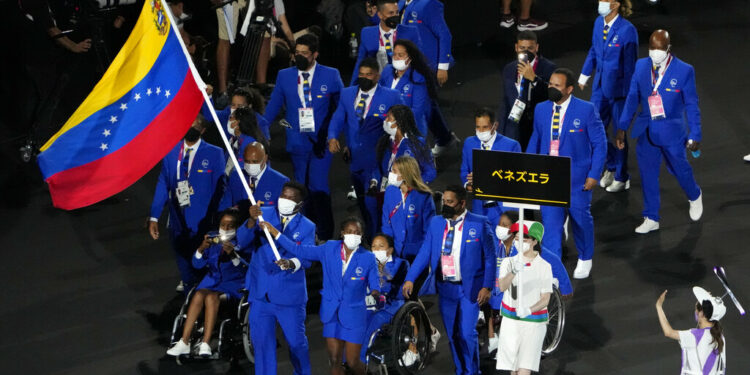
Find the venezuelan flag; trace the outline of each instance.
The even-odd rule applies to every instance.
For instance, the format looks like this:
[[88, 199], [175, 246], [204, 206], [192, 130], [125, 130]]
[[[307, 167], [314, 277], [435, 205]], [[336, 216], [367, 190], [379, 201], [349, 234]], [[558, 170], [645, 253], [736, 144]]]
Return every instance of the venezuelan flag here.
[[203, 101], [200, 78], [196, 80], [177, 30], [173, 29], [163, 0], [147, 0], [132, 33], [108, 69], [93, 90], [62, 127], [42, 148], [37, 160], [50, 192], [55, 207], [70, 210], [93, 204], [120, 192], [138, 180], [166, 155], [185, 134], [198, 114]]

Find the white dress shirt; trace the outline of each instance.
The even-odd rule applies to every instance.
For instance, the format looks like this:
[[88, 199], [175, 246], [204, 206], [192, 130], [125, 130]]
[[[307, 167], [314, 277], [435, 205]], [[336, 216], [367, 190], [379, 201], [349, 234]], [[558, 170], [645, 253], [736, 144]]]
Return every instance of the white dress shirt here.
[[[304, 79], [302, 75], [303, 71], [298, 71], [298, 95], [300, 99], [300, 104], [304, 107], [305, 102], [304, 95], [303, 85]], [[312, 100], [312, 88], [313, 76], [315, 72], [317, 65], [316, 61], [313, 61], [312, 67], [304, 73], [309, 73], [308, 82], [309, 82], [311, 91], [308, 99], [311, 104]]]
[[[561, 104], [559, 104], [561, 106], [560, 111], [560, 122], [559, 135], [560, 135], [558, 139], [561, 139], [564, 130], [563, 127], [565, 116], [566, 111], [571, 101], [572, 95], [571, 95]], [[552, 129], [555, 107], [559, 105], [552, 101], [552, 114], [550, 118], [550, 143], [552, 140]]]
[[[379, 41], [379, 50], [385, 52], [386, 52], [385, 48], [386, 40], [387, 39], [389, 42], [391, 46], [391, 52], [393, 52], [394, 44], [394, 37], [396, 32], [395, 28], [388, 31], [386, 31], [381, 27], [383, 26], [379, 26], [380, 37]], [[384, 34], [389, 34], [388, 38]], [[381, 45], [380, 41], [382, 41]]]
[[[369, 111], [369, 108], [374, 95], [378, 85], [376, 84], [375, 86], [368, 91], [364, 92], [369, 95], [365, 102], [365, 106], [363, 114], [363, 117], [366, 117]], [[356, 114], [356, 109], [361, 99], [361, 95], [363, 92], [361, 89], [359, 89], [354, 104], [355, 112]]]
[[[280, 213], [280, 220], [282, 224], [282, 226], [280, 229], [280, 233], [284, 231], [285, 230], [287, 225], [298, 215], [298, 213], [294, 213], [294, 214], [288, 216], [282, 215]], [[295, 257], [293, 258], [288, 259], [293, 262], [295, 267], [293, 273], [297, 271], [301, 268], [301, 263], [299, 259]], [[282, 218], [286, 218], [286, 223], [283, 222]]]
[[481, 142], [481, 146], [483, 150], [484, 149], [491, 150], [497, 137], [497, 131], [494, 131], [494, 133], [490, 139], [486, 142]]
[[[579, 77], [578, 83], [582, 85], [586, 85], [590, 76], [585, 74], [581, 73]], [[609, 26], [608, 30], [611, 30], [614, 23], [619, 17], [619, 13], [609, 22], [605, 23], [606, 26]], [[609, 36], [607, 40], [608, 42], [609, 40]]]
[[[464, 211], [457, 219], [458, 221], [455, 228], [452, 246], [452, 250], [451, 255], [453, 258], [455, 272], [455, 276], [454, 281], [461, 281], [461, 276], [460, 259], [462, 244], [462, 237], [463, 229], [465, 222], [465, 218], [467, 211], [465, 208]], [[444, 248], [445, 244], [445, 238], [447, 238], [447, 233], [443, 239], [441, 246], [441, 252]], [[445, 218], [447, 226], [450, 226], [450, 220]]]

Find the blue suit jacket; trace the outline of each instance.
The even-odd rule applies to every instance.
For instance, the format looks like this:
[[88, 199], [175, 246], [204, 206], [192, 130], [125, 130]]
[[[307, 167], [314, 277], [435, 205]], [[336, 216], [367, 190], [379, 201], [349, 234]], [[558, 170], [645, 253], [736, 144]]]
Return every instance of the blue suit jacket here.
[[[508, 121], [508, 117], [515, 101], [519, 95], [515, 85], [517, 78], [517, 59], [515, 59], [504, 66], [502, 75], [503, 99], [500, 103], [500, 107], [497, 112], [499, 116], [498, 120], [500, 124], [498, 130], [501, 134], [512, 139], [519, 140], [520, 136], [519, 124]], [[547, 92], [548, 82], [557, 65], [551, 61], [541, 56], [537, 56], [537, 66], [535, 72], [537, 76], [535, 83], [535, 87], [531, 87], [529, 83], [524, 80], [523, 84], [531, 90], [531, 96], [530, 101], [527, 105], [521, 120], [521, 124], [533, 124], [534, 110], [537, 104], [549, 99]]]
[[[476, 136], [472, 136], [465, 139], [462, 152], [462, 160], [460, 170], [460, 177], [463, 185], [466, 185], [467, 181], [467, 175], [473, 171], [473, 149], [481, 149], [481, 141]], [[520, 144], [515, 140], [504, 136], [496, 131], [496, 138], [490, 149], [496, 151], [518, 152], [522, 152]]]
[[[256, 185], [253, 195], [256, 201], [262, 201], [264, 206], [275, 206], [280, 195], [284, 184], [290, 179], [267, 165], [265, 171]], [[229, 182], [225, 189], [219, 208], [223, 210], [229, 207], [238, 206], [240, 212], [244, 214], [250, 208], [250, 201], [243, 187], [237, 172], [233, 171], [229, 178]], [[250, 178], [246, 172], [242, 171], [245, 175], [246, 180], [250, 185]]]
[[[419, 159], [416, 159], [416, 152], [413, 144], [411, 140], [407, 138], [404, 138], [399, 145], [394, 160], [404, 155], [413, 157], [417, 160], [419, 165], [421, 178], [425, 183], [429, 184], [435, 179], [437, 174], [432, 154], [427, 146], [425, 146], [426, 151], [425, 156], [427, 160], [420, 161]], [[391, 157], [391, 152], [390, 147], [384, 153], [379, 165], [378, 168], [374, 169], [371, 178], [380, 184], [382, 178], [387, 177], [390, 170], [388, 165]], [[424, 144], [424, 139], [418, 140]]]
[[[559, 156], [571, 158], [571, 204], [576, 206], [582, 204], [588, 205], [591, 201], [591, 191], [582, 191], [586, 178], [599, 179], [606, 159], [607, 143], [604, 128], [597, 111], [592, 103], [571, 96], [560, 130]], [[551, 137], [551, 125], [554, 102], [546, 101], [536, 106], [534, 128], [526, 153], [549, 155], [549, 149]]]
[[277, 241], [283, 247], [301, 259], [321, 262], [323, 270], [323, 288], [321, 292], [322, 298], [320, 312], [320, 318], [323, 323], [331, 322], [336, 316], [344, 327], [362, 329], [367, 326], [367, 308], [365, 300], [367, 289], [381, 291], [376, 260], [371, 252], [361, 247], [354, 252], [346, 271], [342, 277], [343, 262], [341, 258], [342, 240], [329, 241], [319, 246], [309, 246], [299, 245], [285, 235], [281, 235]]
[[627, 94], [638, 56], [638, 37], [636, 28], [620, 14], [608, 32], [607, 41], [603, 39], [604, 18], [600, 16], [595, 20], [592, 38], [592, 43], [582, 69], [583, 74], [589, 76], [595, 71], [595, 75], [591, 90], [600, 90], [604, 97], [611, 99], [624, 98]]
[[400, 187], [389, 186], [385, 192], [382, 214], [382, 232], [393, 237], [395, 254], [404, 259], [408, 255], [414, 256], [418, 253], [430, 225], [430, 221], [435, 214], [435, 207], [431, 194], [411, 189], [403, 205]]
[[[426, 120], [431, 108], [429, 95], [424, 76], [412, 68], [408, 68], [394, 89], [400, 92], [402, 102], [406, 105], [410, 107], [414, 115], [417, 126], [422, 136], [426, 136], [428, 129]], [[386, 87], [391, 87], [394, 79], [394, 70], [390, 64], [383, 69], [379, 83]]]
[[[354, 68], [350, 85], [354, 85], [357, 79], [359, 70], [359, 66], [362, 60], [368, 57], [375, 57], [380, 47], [380, 25], [362, 27], [361, 35], [361, 39], [359, 47], [357, 59]], [[395, 40], [403, 39], [410, 40], [417, 46], [419, 50], [422, 50], [422, 42], [420, 36], [419, 31], [416, 27], [407, 25], [398, 25], [395, 30], [396, 34], [393, 39], [395, 44]]]
[[[305, 268], [310, 268], [312, 262], [305, 260], [300, 260], [301, 268], [295, 272], [282, 270], [274, 263], [276, 259], [264, 233], [257, 224], [251, 229], [247, 229], [247, 221], [237, 231], [238, 243], [242, 249], [251, 255], [250, 266], [246, 276], [246, 286], [252, 299], [263, 299], [267, 296], [271, 303], [288, 306], [306, 303], [308, 297], [306, 287]], [[298, 244], [307, 245], [315, 245], [315, 224], [299, 213], [285, 226], [283, 233], [289, 237]], [[281, 228], [281, 222], [277, 207], [261, 207], [263, 219], [277, 228]], [[281, 257], [287, 259], [293, 258], [295, 256], [277, 244], [277, 249]]]
[[666, 118], [662, 120], [651, 120], [648, 103], [648, 98], [653, 90], [653, 86], [651, 74], [652, 68], [651, 58], [644, 58], [637, 61], [635, 70], [618, 128], [627, 131], [640, 103], [642, 110], [636, 119], [631, 133], [632, 137], [637, 138], [648, 128], [651, 141], [658, 145], [684, 144], [687, 136], [685, 118], [689, 129], [689, 138], [698, 141], [702, 140], [700, 110], [698, 104], [698, 97], [695, 84], [695, 73], [692, 66], [678, 59], [674, 56], [658, 89], [663, 102]]
[[202, 141], [195, 153], [192, 165], [189, 172], [188, 181], [194, 192], [190, 197], [190, 205], [182, 209], [179, 205], [175, 192], [178, 183], [177, 176], [177, 163], [183, 142], [182, 140], [162, 159], [162, 167], [156, 187], [151, 207], [151, 217], [159, 218], [164, 207], [168, 202], [169, 212], [169, 221], [168, 226], [173, 234], [184, 234], [193, 235], [205, 233], [211, 227], [212, 213], [216, 212], [223, 189], [222, 178], [226, 164], [222, 149]]
[[298, 110], [303, 107], [298, 92], [298, 69], [294, 67], [284, 69], [278, 72], [276, 83], [269, 102], [266, 108], [265, 117], [271, 123], [284, 107], [286, 111], [286, 119], [292, 127], [286, 129], [286, 151], [290, 153], [305, 153], [313, 151], [322, 156], [326, 146], [326, 138], [331, 117], [338, 103], [343, 84], [338, 70], [316, 63], [314, 74], [312, 78], [311, 87], [312, 105], [315, 122], [315, 132], [301, 133], [299, 129], [299, 117]]
[[247, 267], [241, 262], [234, 263], [230, 260], [221, 262], [220, 257], [223, 253], [222, 244], [214, 244], [204, 251], [200, 259], [196, 258], [194, 253], [192, 260], [192, 266], [197, 269], [207, 268], [207, 272], [196, 288], [197, 289], [207, 289], [226, 292], [235, 298], [241, 298], [240, 290], [243, 284], [243, 280], [247, 271]]
[[430, 63], [433, 69], [437, 69], [438, 64], [448, 64], [453, 65], [454, 61], [451, 51], [452, 36], [449, 28], [445, 21], [443, 3], [437, 0], [413, 0], [407, 7], [404, 0], [399, 0], [399, 9], [403, 11], [403, 15], [402, 24], [416, 26], [422, 41], [422, 51]]
[[[486, 217], [466, 212], [461, 241], [460, 267], [464, 296], [470, 300], [475, 300], [481, 288], [491, 289], [494, 284], [496, 244]], [[430, 267], [431, 273], [440, 272], [439, 262], [443, 248], [443, 238], [447, 224], [446, 218], [439, 216], [434, 216], [431, 220], [423, 243], [407, 275], [406, 281], [414, 282], [426, 267]], [[440, 296], [447, 298], [456, 298], [459, 296]]]
[[377, 166], [375, 148], [377, 141], [384, 133], [382, 125], [391, 106], [398, 104], [403, 104], [397, 91], [378, 85], [373, 95], [368, 112], [362, 121], [355, 113], [355, 103], [358, 99], [359, 86], [348, 87], [342, 90], [341, 99], [331, 121], [328, 131], [328, 139], [333, 139], [338, 137], [342, 131], [346, 130], [347, 142], [351, 152], [351, 171], [365, 170], [369, 175]]
[[385, 311], [394, 316], [396, 313], [404, 303], [404, 297], [401, 291], [409, 266], [407, 261], [398, 257], [394, 253], [391, 260], [385, 264], [384, 268], [385, 274], [381, 279], [381, 291], [386, 297], [386, 305], [384, 309]]

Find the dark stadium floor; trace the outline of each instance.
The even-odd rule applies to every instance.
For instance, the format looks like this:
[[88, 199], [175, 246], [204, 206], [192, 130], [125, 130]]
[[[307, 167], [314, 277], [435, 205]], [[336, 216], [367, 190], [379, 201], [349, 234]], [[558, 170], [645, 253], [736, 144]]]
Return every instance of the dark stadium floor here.
[[[662, 218], [660, 231], [642, 237], [632, 232], [639, 223], [642, 200], [636, 160], [631, 151], [632, 190], [614, 195], [597, 188], [593, 201], [596, 236], [594, 268], [590, 279], [574, 282], [575, 294], [569, 305], [564, 337], [558, 351], [542, 361], [541, 374], [649, 374], [678, 373], [680, 346], [662, 336], [653, 304], [661, 290], [670, 289], [665, 309], [674, 327], [685, 330], [693, 325], [691, 286], [699, 285], [720, 293], [720, 285], [710, 269], [721, 264], [750, 308], [750, 255], [747, 251], [750, 168], [740, 158], [750, 152], [750, 123], [742, 112], [748, 97], [740, 91], [750, 86], [746, 62], [750, 60], [750, 5], [744, 0], [714, 2], [681, 0], [667, 2], [663, 8], [642, 8], [631, 18], [641, 34], [641, 58], [647, 54], [646, 39], [652, 30], [661, 26], [671, 31], [674, 54], [695, 67], [703, 122], [703, 156], [690, 160], [704, 195], [704, 215], [699, 223], [691, 223], [687, 213], [688, 204], [674, 178], [662, 167]], [[166, 236], [152, 242], [144, 227], [158, 171], [153, 171], [121, 194], [89, 208], [65, 212], [52, 208], [49, 195], [33, 165], [18, 165], [14, 149], [2, 148], [4, 159], [12, 161], [0, 170], [0, 220], [3, 224], [0, 240], [4, 248], [0, 268], [3, 290], [0, 308], [0, 374], [167, 374], [254, 373], [247, 361], [232, 369], [227, 362], [197, 362], [180, 366], [164, 354], [178, 303], [174, 289], [178, 275]], [[440, 96], [447, 106], [444, 110], [455, 132], [463, 139], [473, 133], [472, 109], [480, 104], [495, 108], [500, 99], [500, 69], [511, 57], [511, 33], [496, 29], [496, 3], [491, 17], [485, 17], [483, 28], [494, 32], [456, 49], [458, 62]], [[550, 30], [540, 32], [541, 54], [579, 73], [588, 45], [595, 6], [592, 1], [569, 2], [581, 5], [574, 9], [549, 11]], [[747, 318], [742, 318], [731, 305], [724, 320], [730, 373], [750, 373], [750, 329]], [[316, 306], [308, 310], [307, 329], [314, 374], [325, 374], [327, 365]], [[349, 185], [347, 173], [331, 173], [335, 217], [340, 219], [357, 209], [344, 195]], [[458, 179], [458, 153], [439, 159], [440, 174], [432, 186], [439, 190]], [[446, 337], [425, 374], [451, 374], [453, 367]], [[291, 164], [278, 143], [272, 149], [274, 167], [291, 175]], [[280, 374], [292, 373], [284, 345], [278, 352]], [[572, 274], [576, 257], [571, 239], [565, 263]], [[444, 332], [435, 304], [428, 310], [434, 323]], [[347, 167], [336, 157], [332, 171], [345, 171]], [[454, 29], [454, 34], [467, 30], [483, 35], [467, 25]], [[486, 362], [484, 374], [493, 374], [494, 363]], [[574, 93], [588, 100], [590, 91]], [[281, 140], [278, 127], [273, 133]]]

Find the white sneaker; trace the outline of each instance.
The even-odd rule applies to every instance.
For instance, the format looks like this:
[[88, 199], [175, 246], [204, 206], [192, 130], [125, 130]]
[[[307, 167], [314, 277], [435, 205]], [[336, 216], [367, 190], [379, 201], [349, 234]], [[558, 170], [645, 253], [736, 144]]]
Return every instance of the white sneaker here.
[[410, 350], [406, 350], [402, 357], [402, 360], [404, 367], [408, 367], [412, 365], [417, 361], [418, 361], [420, 357], [418, 353], [415, 353]]
[[638, 226], [635, 230], [636, 233], [641, 234], [645, 234], [659, 229], [659, 222], [652, 220], [648, 218], [644, 217], [644, 220], [642, 224]]
[[746, 155], [743, 158], [744, 161], [749, 162], [750, 162], [750, 154]]
[[589, 277], [590, 272], [592, 268], [592, 260], [583, 260], [579, 259], [576, 267], [574, 271], [574, 279], [584, 279]]
[[619, 192], [630, 189], [630, 180], [628, 179], [627, 181], [623, 182], [615, 180], [606, 188], [606, 191], [612, 193]]
[[210, 346], [209, 344], [205, 342], [201, 342], [199, 346], [199, 356], [204, 357], [209, 357], [212, 355], [212, 351]]
[[175, 356], [186, 355], [190, 353], [190, 346], [182, 341], [182, 339], [180, 339], [173, 347], [167, 350], [166, 354], [171, 356]]
[[357, 195], [353, 185], [352, 187], [351, 185], [350, 189], [347, 194], [347, 199], [349, 200], [356, 201], [357, 199]]
[[499, 337], [496, 336], [496, 337], [489, 338], [488, 345], [488, 353], [492, 353], [493, 351], [497, 350], [499, 342]]
[[601, 178], [599, 183], [602, 188], [605, 188], [609, 186], [614, 180], [614, 171], [605, 170]]
[[432, 353], [436, 351], [437, 344], [441, 336], [440, 332], [434, 327], [433, 328], [433, 332], [431, 336], [430, 352]]
[[482, 325], [486, 322], [485, 320], [485, 316], [483, 311], [479, 311], [478, 320], [478, 325]]
[[433, 155], [433, 156], [437, 157], [443, 154], [452, 148], [457, 146], [460, 141], [456, 135], [454, 134], [456, 133], [451, 133], [452, 138], [449, 143], [443, 146], [437, 145], [437, 144], [433, 147], [431, 151]]
[[568, 230], [569, 216], [567, 216], [563, 226], [564, 232], [564, 236], [566, 242], [568, 239], [569, 234]]
[[698, 221], [701, 217], [703, 212], [702, 193], [702, 191], [699, 196], [696, 200], [692, 201], [689, 201], [690, 204], [689, 213], [690, 218], [694, 221]]

